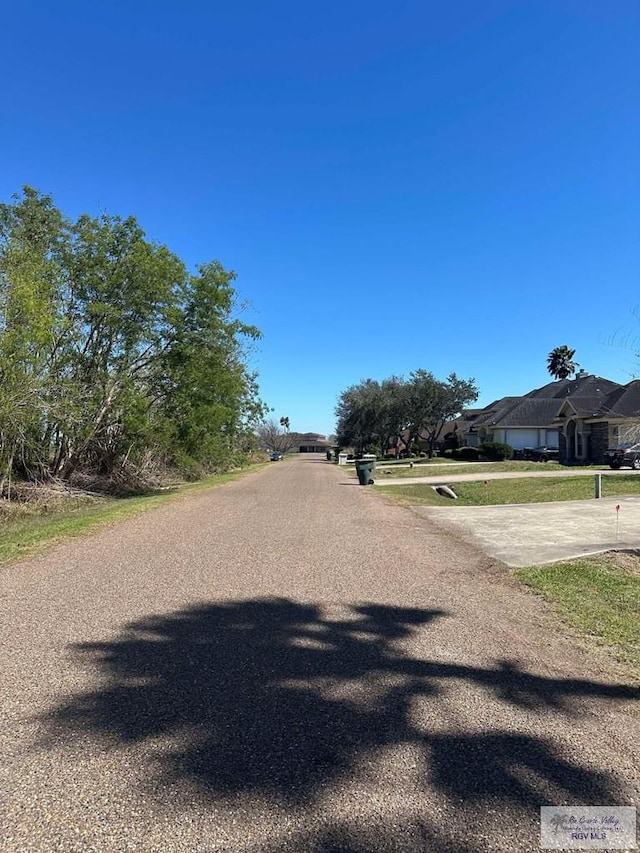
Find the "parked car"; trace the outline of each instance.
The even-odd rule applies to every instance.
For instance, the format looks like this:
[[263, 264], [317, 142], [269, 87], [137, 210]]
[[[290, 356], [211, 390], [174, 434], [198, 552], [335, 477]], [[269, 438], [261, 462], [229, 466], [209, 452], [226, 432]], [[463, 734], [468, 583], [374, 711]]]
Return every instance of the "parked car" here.
[[534, 461], [545, 462], [553, 459], [558, 460], [559, 458], [559, 448], [551, 446], [542, 446], [534, 448], [525, 448], [524, 457]]
[[623, 466], [630, 467], [635, 470], [640, 470], [640, 443], [632, 445], [623, 445], [614, 449], [609, 449], [604, 452], [604, 460], [613, 469], [618, 469]]
[[270, 461], [280, 461], [284, 458], [283, 453], [275, 451], [277, 452], [272, 452], [270, 456]]

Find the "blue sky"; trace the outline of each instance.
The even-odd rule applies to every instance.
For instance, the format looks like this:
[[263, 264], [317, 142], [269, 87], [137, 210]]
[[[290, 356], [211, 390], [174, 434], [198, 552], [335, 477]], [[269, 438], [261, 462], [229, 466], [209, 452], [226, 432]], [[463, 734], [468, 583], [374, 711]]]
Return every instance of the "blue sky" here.
[[25, 183], [51, 194], [65, 213], [136, 215], [150, 239], [166, 244], [191, 266], [216, 258], [236, 272], [239, 296], [250, 303], [242, 317], [260, 327], [265, 337], [251, 356], [264, 400], [297, 431], [333, 432], [335, 400], [348, 385], [423, 368], [443, 379], [451, 372], [477, 381], [481, 405], [546, 383], [546, 356], [555, 345], [568, 344], [585, 370], [625, 383], [640, 371], [638, 306], [640, 163], [640, 5], [634, 0], [460, 0], [453, 2], [355, 0], [329, 4], [143, 0], [104, 3], [23, 1], [3, 8], [3, 78], [0, 87], [0, 198], [5, 201]]

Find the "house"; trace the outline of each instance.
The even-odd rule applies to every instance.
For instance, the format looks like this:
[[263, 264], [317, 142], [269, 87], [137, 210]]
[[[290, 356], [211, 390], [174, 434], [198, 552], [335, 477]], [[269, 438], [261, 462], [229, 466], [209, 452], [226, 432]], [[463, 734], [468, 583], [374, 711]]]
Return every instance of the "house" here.
[[298, 449], [300, 453], [326, 453], [332, 446], [324, 435], [309, 433], [297, 435], [297, 439]]
[[567, 464], [601, 463], [605, 449], [631, 439], [640, 432], [640, 381], [636, 380], [624, 385], [581, 371], [574, 378], [551, 382], [520, 397], [503, 397], [483, 409], [475, 409], [464, 412], [461, 417], [449, 423], [443, 432], [457, 431], [459, 445], [477, 446], [487, 441], [507, 443], [515, 450], [546, 445], [559, 447], [561, 461]]
[[597, 398], [565, 397], [556, 417], [556, 422], [559, 426], [561, 460], [570, 464], [586, 461], [598, 463], [603, 462], [603, 452], [609, 447], [616, 447], [624, 443], [638, 443], [640, 439], [640, 380], [635, 380], [625, 385], [616, 387], [603, 399]]

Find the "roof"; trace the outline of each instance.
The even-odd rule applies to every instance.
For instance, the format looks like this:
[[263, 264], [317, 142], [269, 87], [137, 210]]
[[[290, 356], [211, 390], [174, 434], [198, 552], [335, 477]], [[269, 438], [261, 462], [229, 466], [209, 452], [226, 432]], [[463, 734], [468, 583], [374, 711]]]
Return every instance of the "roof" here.
[[606, 403], [610, 398], [611, 394], [605, 397], [583, 397], [567, 398], [563, 401], [562, 406], [568, 404], [578, 417], [589, 418], [599, 415], [597, 414], [607, 407]]
[[560, 409], [561, 401], [556, 398], [547, 399], [543, 398], [531, 398], [525, 397], [502, 416], [499, 423], [503, 427], [544, 427], [550, 425]]
[[555, 381], [530, 392], [524, 396], [536, 398], [551, 398], [560, 399], [580, 397], [602, 398], [612, 392], [625, 386], [607, 379], [590, 374], [583, 373], [571, 380], [567, 379]]
[[486, 412], [475, 420], [478, 425], [493, 425], [503, 420], [517, 405], [523, 399], [520, 397], [504, 397], [490, 405], [485, 411]]
[[640, 380], [634, 380], [607, 396], [606, 400], [600, 406], [598, 413], [604, 417], [615, 418], [628, 418], [633, 417], [640, 418]]
[[508, 396], [495, 401], [482, 410], [474, 409], [463, 412], [461, 417], [450, 423], [462, 431], [478, 426], [505, 427], [549, 427], [555, 422], [564, 403], [569, 403], [577, 416], [585, 418], [599, 417], [605, 419], [640, 417], [640, 380], [635, 380], [624, 386], [605, 378], [581, 372], [575, 378], [551, 382], [520, 397]]
[[478, 417], [484, 413], [486, 409], [471, 409], [465, 410], [462, 415], [444, 423], [441, 432], [441, 436], [445, 436], [452, 431], [456, 431], [467, 432], [471, 427], [475, 426]]

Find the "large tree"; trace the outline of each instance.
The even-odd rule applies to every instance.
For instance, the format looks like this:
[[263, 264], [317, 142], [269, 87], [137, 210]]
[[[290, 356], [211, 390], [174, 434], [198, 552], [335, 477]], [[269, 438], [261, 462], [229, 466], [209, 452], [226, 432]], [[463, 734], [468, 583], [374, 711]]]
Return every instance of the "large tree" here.
[[385, 402], [384, 394], [380, 384], [377, 380], [367, 379], [348, 388], [340, 395], [336, 409], [338, 442], [342, 446], [353, 446], [359, 451], [379, 444], [382, 439]]
[[445, 381], [438, 380], [431, 372], [421, 369], [411, 372], [408, 384], [407, 420], [409, 425], [410, 441], [423, 440], [427, 442], [430, 457], [434, 454], [435, 445], [446, 422], [456, 417], [471, 403], [478, 399], [478, 391], [474, 379], [460, 380], [455, 373], [451, 373]]
[[60, 314], [62, 274], [57, 254], [65, 233], [63, 219], [50, 198], [27, 188], [14, 204], [0, 204], [0, 495], [10, 474], [37, 477], [47, 466], [47, 454], [43, 447], [43, 437], [49, 434], [63, 403], [59, 378], [55, 369], [63, 330]]
[[286, 453], [293, 448], [296, 442], [296, 435], [289, 432], [289, 417], [282, 417], [278, 422], [273, 418], [264, 421], [258, 425], [257, 430], [258, 442], [261, 449], [275, 452]]
[[173, 307], [172, 336], [157, 366], [161, 389], [155, 409], [156, 421], [167, 417], [173, 431], [178, 452], [202, 464], [216, 466], [231, 453], [238, 435], [262, 419], [266, 408], [257, 397], [256, 376], [247, 369], [243, 341], [255, 341], [262, 335], [257, 328], [233, 318], [236, 292], [232, 285], [236, 273], [225, 270], [218, 261], [198, 267], [197, 275], [189, 275], [180, 283]]
[[73, 223], [56, 209], [51, 198], [27, 187], [10, 204], [0, 204], [0, 494], [9, 476], [57, 476], [68, 480], [78, 469], [108, 474], [149, 454], [173, 463], [188, 463], [189, 469], [229, 465], [235, 451], [264, 416], [265, 407], [259, 398], [255, 374], [248, 369], [247, 345], [261, 336], [259, 330], [238, 320], [234, 276], [217, 261], [201, 265], [193, 275], [169, 248], [149, 242], [135, 218], [81, 216]]
[[574, 373], [579, 365], [574, 361], [575, 349], [570, 349], [566, 344], [555, 348], [550, 352], [547, 358], [547, 368], [549, 373], [557, 380], [564, 380]]
[[445, 381], [437, 380], [432, 373], [421, 369], [411, 373], [408, 381], [396, 375], [382, 381], [367, 379], [347, 389], [341, 394], [336, 408], [338, 441], [341, 446], [352, 445], [359, 449], [377, 446], [383, 456], [391, 446], [398, 452], [401, 440], [408, 449], [414, 441], [426, 440], [431, 454], [445, 422], [455, 417], [470, 403], [477, 399], [478, 392], [473, 379], [461, 380], [453, 373]]
[[70, 239], [64, 243], [61, 258], [69, 286], [65, 306], [67, 333], [63, 345], [67, 369], [71, 419], [61, 424], [65, 436], [53, 465], [53, 472], [66, 479], [80, 466], [89, 463], [105, 473], [112, 469], [126, 444], [139, 429], [140, 423], [131, 423], [132, 412], [143, 417], [150, 376], [175, 332], [175, 294], [185, 279], [186, 271], [181, 261], [165, 247], [150, 244], [135, 219], [103, 216], [97, 219], [84, 215], [70, 228]]

